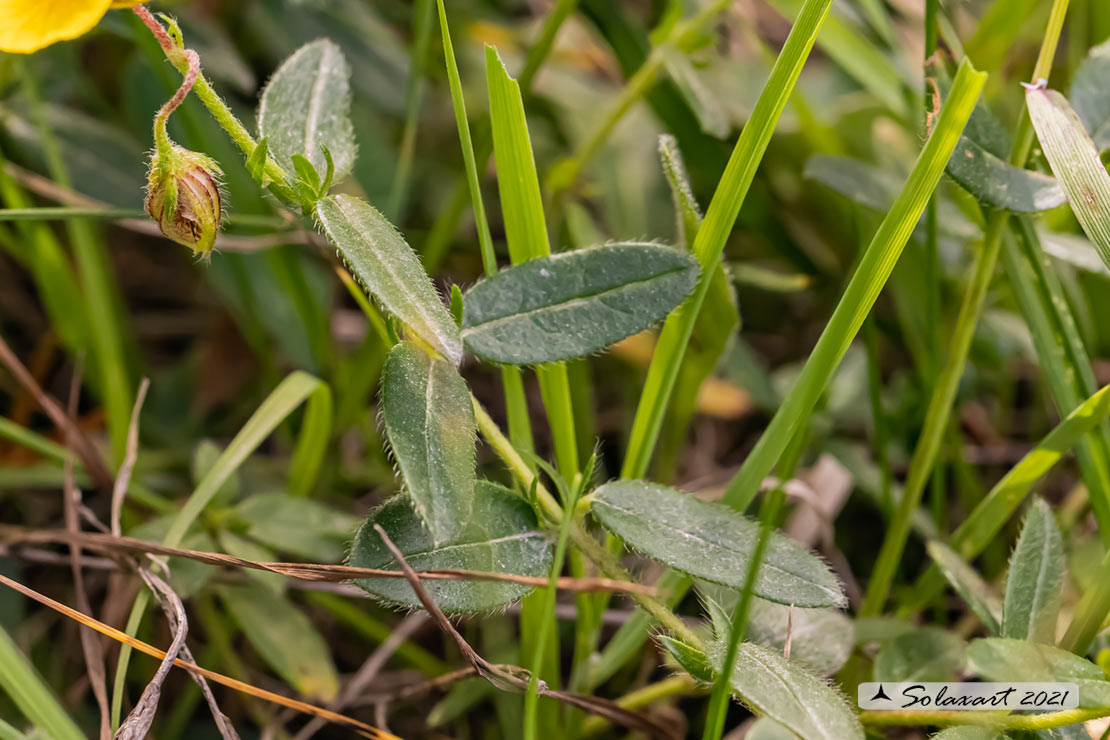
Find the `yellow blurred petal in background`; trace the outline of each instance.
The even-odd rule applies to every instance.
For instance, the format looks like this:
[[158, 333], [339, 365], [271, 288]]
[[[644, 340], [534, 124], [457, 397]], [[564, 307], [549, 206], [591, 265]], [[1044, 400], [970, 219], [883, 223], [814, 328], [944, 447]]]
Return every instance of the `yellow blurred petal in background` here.
[[117, 0], [37, 0], [0, 0], [0, 51], [30, 54], [57, 41], [73, 39], [91, 30], [111, 7], [121, 7], [135, 3]]

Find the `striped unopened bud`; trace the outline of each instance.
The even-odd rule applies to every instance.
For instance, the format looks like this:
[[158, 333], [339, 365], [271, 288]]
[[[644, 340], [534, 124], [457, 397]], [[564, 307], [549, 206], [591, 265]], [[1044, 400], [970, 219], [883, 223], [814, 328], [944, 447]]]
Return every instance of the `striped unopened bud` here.
[[150, 216], [157, 222], [163, 234], [177, 243], [190, 247], [198, 255], [207, 256], [212, 249], [219, 230], [222, 215], [219, 182], [220, 170], [214, 160], [173, 144], [166, 156], [156, 157], [149, 170], [145, 207]]

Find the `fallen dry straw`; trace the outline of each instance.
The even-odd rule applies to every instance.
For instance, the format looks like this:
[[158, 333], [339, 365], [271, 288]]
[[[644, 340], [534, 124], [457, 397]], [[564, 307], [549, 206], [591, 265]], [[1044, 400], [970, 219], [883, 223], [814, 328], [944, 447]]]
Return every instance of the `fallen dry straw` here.
[[[134, 538], [100, 533], [29, 529], [0, 524], [0, 543], [15, 546], [21, 544], [57, 544], [72, 545], [105, 553], [142, 553], [185, 558], [215, 566], [245, 568], [276, 573], [301, 580], [336, 582], [358, 579], [381, 578], [405, 578], [403, 573], [393, 570], [363, 568], [339, 565], [253, 561], [225, 554], [175, 548]], [[504, 582], [542, 588], [547, 586], [547, 578], [457, 569], [436, 569], [416, 572], [420, 580], [472, 580]], [[597, 577], [560, 577], [557, 582], [557, 589], [576, 592], [611, 592], [655, 595], [654, 587], [627, 581]]]

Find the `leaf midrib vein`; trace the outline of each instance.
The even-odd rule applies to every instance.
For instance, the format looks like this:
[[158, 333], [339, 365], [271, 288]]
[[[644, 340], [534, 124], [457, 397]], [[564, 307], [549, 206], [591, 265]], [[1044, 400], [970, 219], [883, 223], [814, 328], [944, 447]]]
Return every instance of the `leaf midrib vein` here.
[[591, 293], [578, 294], [571, 298], [547, 304], [523, 311], [495, 317], [477, 324], [464, 328], [461, 333], [464, 338], [480, 331], [488, 331], [499, 325], [525, 319], [540, 314], [570, 308], [595, 300], [602, 301], [607, 295], [621, 293], [625, 288], [630, 288], [691, 269], [691, 266], [679, 266], [644, 277]]

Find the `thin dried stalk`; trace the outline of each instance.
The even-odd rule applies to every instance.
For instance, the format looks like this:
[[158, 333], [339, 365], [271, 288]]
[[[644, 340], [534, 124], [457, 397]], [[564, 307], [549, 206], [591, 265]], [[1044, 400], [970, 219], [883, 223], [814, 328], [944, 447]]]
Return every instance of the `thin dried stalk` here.
[[[405, 578], [404, 574], [398, 571], [338, 565], [253, 561], [221, 553], [206, 552], [170, 547], [134, 538], [87, 532], [69, 532], [62, 530], [32, 530], [9, 525], [0, 525], [0, 540], [9, 545], [21, 543], [41, 543], [76, 544], [89, 549], [109, 553], [126, 552], [181, 557], [216, 566], [247, 568], [275, 573], [303, 580], [335, 582], [368, 578]], [[547, 587], [547, 578], [459, 569], [436, 569], [418, 572], [417, 578], [424, 580], [478, 580], [511, 583], [536, 587]], [[595, 577], [579, 578], [563, 577], [558, 579], [557, 586], [561, 590], [577, 592], [615, 592], [654, 595], [655, 591], [653, 587], [628, 581]]]
[[[99, 736], [101, 740], [108, 740], [112, 735], [107, 690], [107, 683], [103, 647], [95, 635], [82, 630], [79, 636], [91, 688], [100, 713]], [[79, 510], [82, 504], [82, 495], [75, 483], [72, 457], [67, 456], [64, 465], [63, 506], [65, 524], [68, 531], [75, 533], [80, 532]], [[69, 548], [69, 558], [78, 608], [88, 612], [92, 611], [81, 564], [82, 553], [79, 545], [71, 544]], [[71, 421], [75, 418], [79, 399], [81, 370], [79, 362], [71, 381], [67, 416]], [[73, 451], [74, 439], [67, 433], [66, 438], [67, 447]]]
[[[178, 658], [172, 662], [175, 666], [200, 675], [213, 682], [254, 697], [310, 715], [321, 717], [335, 723], [355, 728], [362, 736], [378, 740], [402, 740], [395, 736], [356, 719], [301, 701], [279, 695]], [[85, 626], [161, 661], [167, 653], [81, 612], [46, 596], [0, 573], [0, 583], [37, 602], [44, 605]]]
[[122, 534], [120, 519], [124, 500], [127, 492], [138, 453], [138, 425], [139, 417], [149, 386], [149, 378], [143, 378], [138, 390], [132, 411], [126, 443], [125, 456], [117, 474], [112, 493], [110, 517], [110, 528], [113, 535], [118, 536]]
[[82, 460], [84, 467], [98, 489], [110, 492], [113, 486], [113, 479], [99, 451], [88, 438], [69, 417], [57, 400], [45, 392], [27, 369], [12, 351], [7, 343], [0, 336], [0, 362], [5, 366], [20, 385], [32, 396], [55, 425], [67, 438], [71, 439], [74, 450]]
[[[346, 684], [341, 693], [327, 708], [335, 711], [340, 711], [349, 706], [358, 698], [374, 679], [397, 649], [411, 636], [424, 625], [428, 618], [426, 614], [414, 612], [407, 616], [391, 633], [387, 639], [373, 652], [356, 673]], [[308, 740], [325, 725], [324, 721], [318, 717], [306, 724], [294, 737], [294, 740]]]
[[[380, 525], [375, 524], [374, 529], [393, 555], [421, 603], [437, 624], [458, 646], [462, 654], [480, 676], [484, 678], [501, 691], [523, 692], [528, 689], [530, 674], [526, 669], [516, 666], [499, 665], [488, 662], [472, 648], [455, 628], [423, 587], [420, 576], [407, 562], [402, 554]], [[652, 736], [664, 738], [678, 738], [674, 728], [660, 724], [651, 717], [624, 709], [611, 701], [600, 698], [550, 689], [542, 679], [538, 684], [538, 695], [559, 700], [570, 705], [628, 727], [646, 732]]]

